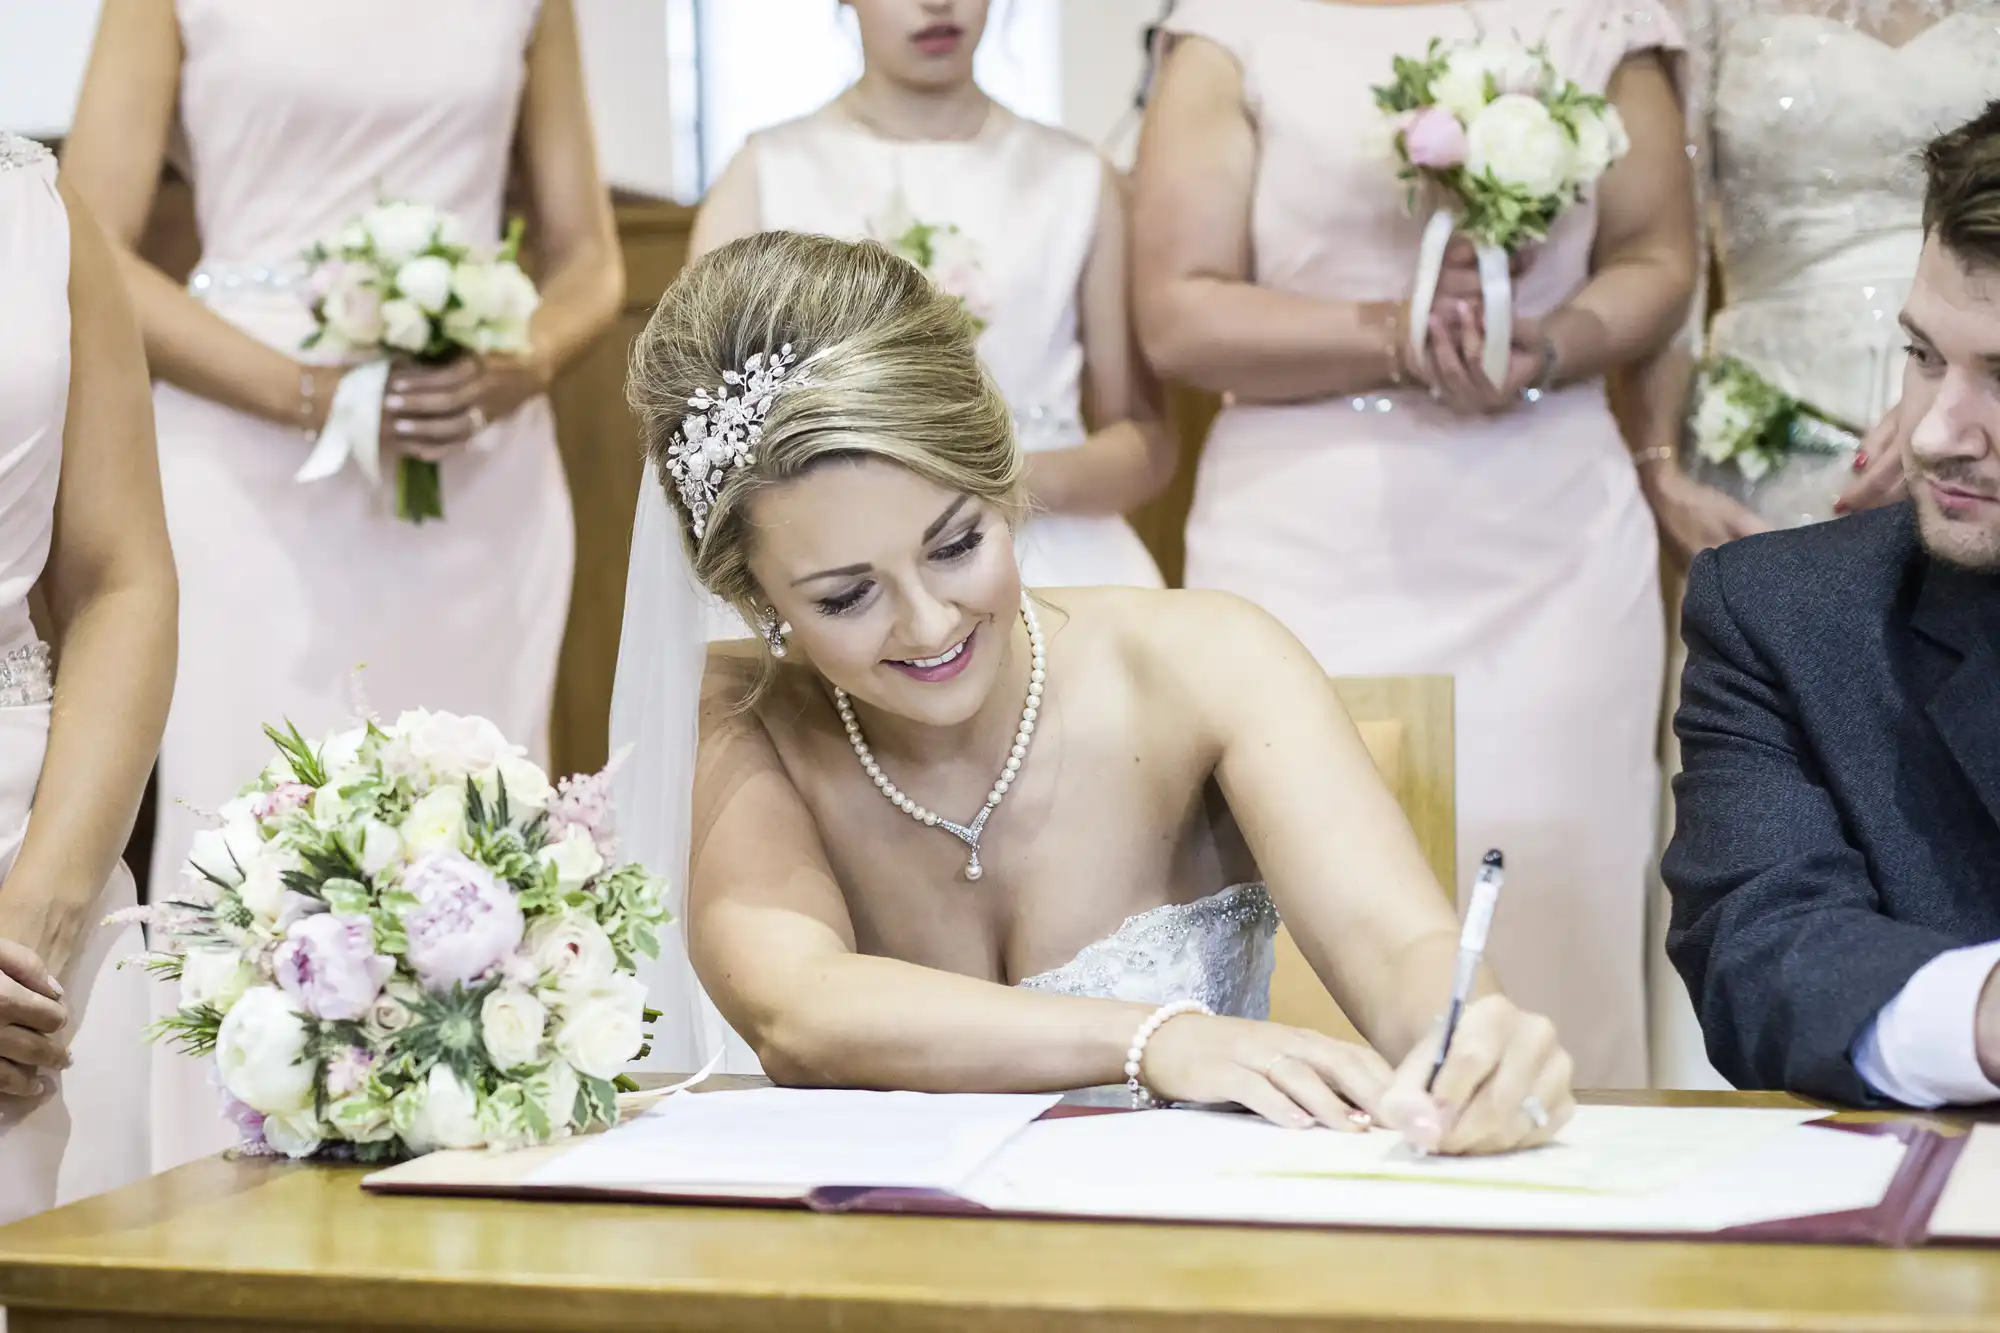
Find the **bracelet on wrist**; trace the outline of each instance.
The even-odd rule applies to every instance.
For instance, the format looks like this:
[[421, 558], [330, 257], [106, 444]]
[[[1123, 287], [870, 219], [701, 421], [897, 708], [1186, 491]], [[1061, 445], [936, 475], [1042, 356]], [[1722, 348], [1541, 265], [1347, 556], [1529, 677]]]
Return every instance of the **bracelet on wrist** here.
[[1643, 471], [1655, 465], [1673, 463], [1677, 457], [1677, 450], [1672, 445], [1657, 445], [1633, 451], [1631, 456], [1636, 467]]
[[1154, 1105], [1155, 1099], [1143, 1079], [1143, 1062], [1145, 1051], [1151, 1039], [1163, 1025], [1175, 1017], [1191, 1013], [1209, 1015], [1213, 1012], [1199, 1000], [1183, 999], [1158, 1006], [1140, 1025], [1128, 1046], [1124, 1067], [1127, 1085], [1135, 1109]]
[[320, 431], [315, 423], [318, 418], [318, 400], [317, 379], [312, 366], [300, 366], [298, 417], [300, 432], [309, 442], [315, 440]]
[[1552, 336], [1545, 332], [1541, 340], [1541, 368], [1533, 388], [1536, 397], [1544, 396], [1554, 388], [1559, 366], [1559, 353], [1557, 345]]

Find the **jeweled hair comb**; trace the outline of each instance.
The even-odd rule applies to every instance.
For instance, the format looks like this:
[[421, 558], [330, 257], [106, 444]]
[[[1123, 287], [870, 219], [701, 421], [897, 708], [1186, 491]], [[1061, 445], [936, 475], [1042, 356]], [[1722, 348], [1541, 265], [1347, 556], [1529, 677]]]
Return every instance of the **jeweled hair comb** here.
[[683, 417], [676, 438], [666, 449], [666, 461], [697, 540], [704, 535], [708, 515], [730, 473], [754, 462], [765, 419], [778, 392], [810, 383], [802, 370], [795, 370], [796, 357], [789, 342], [775, 352], [751, 354], [741, 371], [725, 371], [724, 384], [711, 392], [705, 389], [686, 400], [692, 410]]

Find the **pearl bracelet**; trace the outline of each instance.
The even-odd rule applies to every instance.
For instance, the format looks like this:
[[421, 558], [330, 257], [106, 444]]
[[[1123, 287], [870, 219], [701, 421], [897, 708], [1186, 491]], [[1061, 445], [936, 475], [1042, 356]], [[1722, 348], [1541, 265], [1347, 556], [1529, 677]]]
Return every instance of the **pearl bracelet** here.
[[1124, 1069], [1127, 1077], [1127, 1086], [1135, 1108], [1143, 1107], [1152, 1103], [1153, 1097], [1141, 1078], [1142, 1063], [1145, 1050], [1152, 1037], [1165, 1023], [1178, 1016], [1190, 1013], [1213, 1014], [1209, 1007], [1197, 1000], [1184, 999], [1161, 1005], [1144, 1020], [1136, 1031], [1128, 1048]]

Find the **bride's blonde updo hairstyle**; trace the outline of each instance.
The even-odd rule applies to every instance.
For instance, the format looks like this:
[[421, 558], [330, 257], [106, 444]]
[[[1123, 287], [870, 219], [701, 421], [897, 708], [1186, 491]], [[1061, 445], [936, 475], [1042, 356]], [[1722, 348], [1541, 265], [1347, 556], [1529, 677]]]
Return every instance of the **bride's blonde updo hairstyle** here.
[[[694, 261], [668, 288], [632, 351], [627, 396], [640, 421], [653, 484], [664, 483], [695, 573], [701, 583], [756, 625], [762, 601], [748, 562], [755, 535], [747, 510], [757, 490], [791, 480], [828, 461], [873, 458], [895, 463], [944, 489], [990, 502], [1013, 523], [1023, 515], [1022, 465], [1007, 404], [977, 358], [975, 328], [956, 298], [940, 292], [917, 268], [877, 244], [771, 231], [734, 241]], [[791, 374], [772, 399], [750, 464], [734, 468], [720, 486], [699, 537], [666, 464], [694, 396], [716, 391], [756, 355], [770, 356], [789, 344], [795, 359]]]

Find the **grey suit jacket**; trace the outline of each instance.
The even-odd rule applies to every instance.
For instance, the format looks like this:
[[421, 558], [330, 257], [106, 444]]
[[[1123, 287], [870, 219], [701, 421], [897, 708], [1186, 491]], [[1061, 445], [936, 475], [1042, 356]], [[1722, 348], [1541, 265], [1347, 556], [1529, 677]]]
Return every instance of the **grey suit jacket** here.
[[1675, 725], [1682, 747], [1675, 832], [1662, 867], [1674, 904], [1667, 949], [1695, 1001], [1711, 1061], [1738, 1086], [1782, 1088], [1859, 1105], [1879, 1100], [1854, 1069], [1850, 1052], [1877, 1013], [1925, 963], [1947, 949], [2000, 938], [2000, 579], [1966, 573], [1928, 558], [1907, 505], [1737, 542], [1701, 555], [1691, 572], [1682, 621], [1689, 652]]

